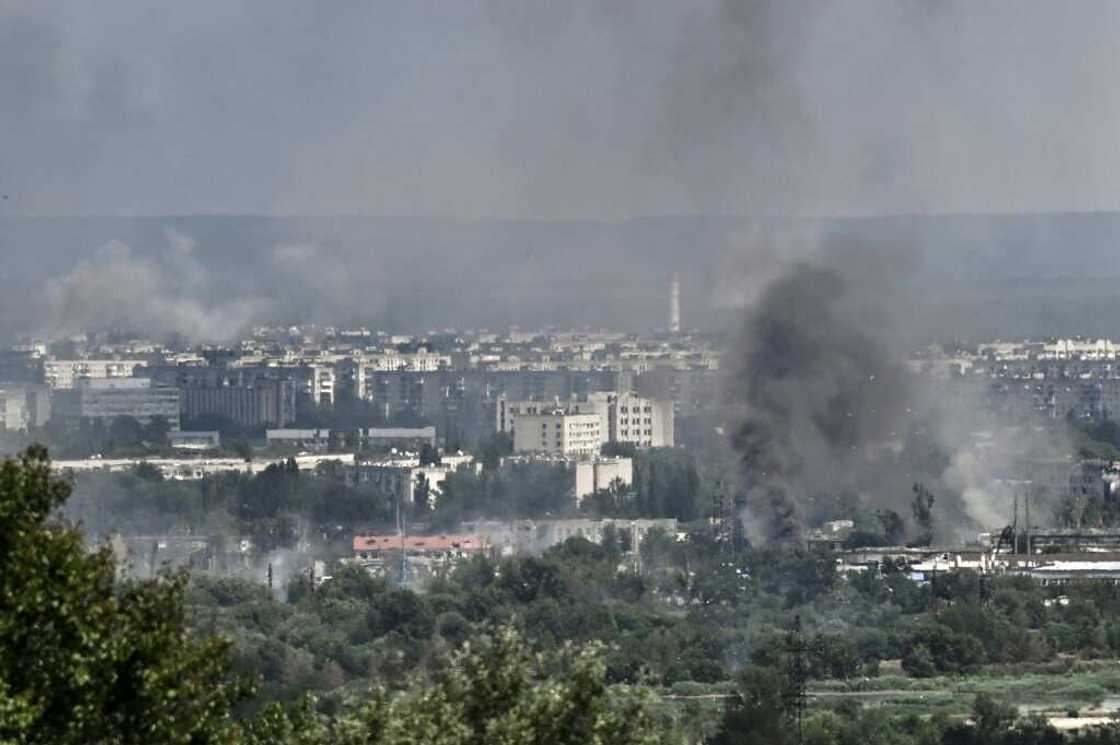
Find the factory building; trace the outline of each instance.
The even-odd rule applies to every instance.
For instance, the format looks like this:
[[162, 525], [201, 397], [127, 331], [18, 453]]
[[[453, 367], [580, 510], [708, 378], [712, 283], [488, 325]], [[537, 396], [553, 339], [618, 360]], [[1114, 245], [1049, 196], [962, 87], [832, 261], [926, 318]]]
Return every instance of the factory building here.
[[165, 420], [173, 431], [180, 430], [180, 392], [178, 388], [153, 386], [149, 378], [104, 378], [77, 381], [73, 389], [55, 391], [53, 408], [55, 416], [60, 418], [69, 426], [77, 426], [84, 421], [100, 421], [106, 424], [119, 417], [131, 417], [143, 424], [148, 424], [159, 417]]

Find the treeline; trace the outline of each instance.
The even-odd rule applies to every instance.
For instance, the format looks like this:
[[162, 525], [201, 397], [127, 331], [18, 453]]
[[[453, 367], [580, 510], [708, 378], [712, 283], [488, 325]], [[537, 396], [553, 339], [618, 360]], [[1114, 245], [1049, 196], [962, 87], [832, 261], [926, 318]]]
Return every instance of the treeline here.
[[[967, 674], [988, 663], [1045, 660], [1058, 652], [1085, 657], [1115, 656], [1120, 590], [1107, 584], [1046, 588], [1015, 578], [984, 579], [964, 573], [919, 586], [900, 571], [839, 576], [832, 556], [785, 550], [732, 552], [699, 534], [684, 542], [653, 532], [636, 558], [621, 551], [621, 536], [608, 532], [602, 546], [574, 539], [539, 558], [468, 562], [422, 596], [350, 568], [317, 587], [301, 577], [290, 583], [284, 603], [255, 585], [232, 579], [170, 577], [121, 583], [108, 551], [89, 552], [78, 534], [52, 518], [69, 496], [69, 484], [52, 476], [43, 450], [32, 450], [20, 461], [0, 464], [0, 742], [350, 743], [459, 745], [485, 742], [626, 745], [678, 742], [790, 744], [800, 738], [811, 743], [1039, 744], [1120, 742], [1114, 728], [1064, 736], [1037, 719], [1018, 720], [1004, 704], [978, 696], [971, 722], [945, 717], [896, 716], [846, 705], [802, 711], [790, 654], [802, 654], [801, 679], [875, 675], [877, 661], [900, 656], [916, 676], [915, 656], [927, 659], [934, 670]], [[719, 680], [735, 681], [722, 717], [672, 713], [649, 688]], [[805, 635], [791, 647], [791, 618], [801, 617]]]
[[507, 629], [475, 635], [472, 646], [442, 655], [445, 662], [428, 678], [413, 676], [390, 692], [378, 685], [333, 712], [317, 710], [308, 698], [293, 707], [266, 705], [254, 714], [237, 716], [234, 708], [257, 704], [254, 681], [237, 675], [230, 662], [230, 643], [189, 629], [184, 575], [120, 583], [109, 551], [89, 552], [78, 533], [52, 518], [69, 496], [69, 484], [52, 476], [44, 449], [32, 448], [19, 460], [0, 463], [0, 742], [81, 745], [88, 743], [201, 743], [393, 745], [463, 745], [482, 742], [632, 745], [677, 742], [673, 728], [661, 727], [643, 690], [608, 683], [598, 647], [535, 654], [515, 631]]

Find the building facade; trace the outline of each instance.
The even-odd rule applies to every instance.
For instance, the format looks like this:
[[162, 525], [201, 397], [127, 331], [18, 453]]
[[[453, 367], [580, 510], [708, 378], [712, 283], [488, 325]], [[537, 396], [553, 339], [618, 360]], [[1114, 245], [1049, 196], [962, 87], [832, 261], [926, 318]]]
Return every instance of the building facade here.
[[137, 368], [145, 367], [148, 363], [143, 360], [108, 360], [80, 359], [78, 360], [48, 360], [43, 363], [44, 382], [52, 389], [73, 389], [79, 381], [95, 379], [130, 378], [136, 374]]
[[513, 447], [515, 452], [535, 452], [552, 453], [567, 456], [594, 456], [599, 453], [602, 443], [601, 418], [599, 414], [582, 414], [568, 413], [562, 410], [515, 416], [513, 427]]
[[108, 423], [119, 417], [131, 417], [143, 424], [148, 424], [160, 417], [167, 422], [172, 431], [180, 430], [180, 392], [178, 388], [153, 386], [149, 378], [105, 378], [77, 381], [75, 388], [56, 391], [53, 406], [55, 416], [59, 417], [69, 426], [75, 426], [84, 421], [99, 421]]
[[185, 420], [191, 421], [203, 416], [215, 416], [227, 418], [247, 427], [275, 426], [282, 427], [294, 421], [296, 414], [296, 391], [294, 382], [290, 380], [261, 380], [246, 386], [190, 386], [182, 388], [182, 415]]

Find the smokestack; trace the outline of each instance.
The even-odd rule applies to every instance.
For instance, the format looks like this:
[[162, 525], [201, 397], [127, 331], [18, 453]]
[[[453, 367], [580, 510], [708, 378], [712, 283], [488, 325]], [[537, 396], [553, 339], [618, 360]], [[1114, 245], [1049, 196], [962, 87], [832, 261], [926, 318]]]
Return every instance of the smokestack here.
[[670, 280], [670, 297], [669, 320], [669, 331], [673, 334], [680, 334], [680, 282], [678, 273], [672, 273]]

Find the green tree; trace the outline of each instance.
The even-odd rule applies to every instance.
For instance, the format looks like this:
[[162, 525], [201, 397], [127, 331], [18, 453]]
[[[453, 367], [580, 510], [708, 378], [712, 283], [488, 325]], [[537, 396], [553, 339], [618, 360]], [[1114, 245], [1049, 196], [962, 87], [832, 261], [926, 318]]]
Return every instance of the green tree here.
[[778, 745], [793, 742], [793, 733], [788, 725], [787, 679], [771, 668], [751, 666], [744, 669], [740, 675], [738, 689], [727, 704], [717, 733], [708, 741], [709, 745]]
[[36, 743], [198, 743], [219, 741], [227, 730], [230, 707], [247, 690], [228, 676], [227, 644], [217, 641], [198, 641], [186, 632], [183, 575], [121, 585], [115, 584], [115, 567], [108, 549], [89, 553], [78, 533], [50, 518], [71, 493], [68, 483], [52, 476], [46, 449], [34, 445], [17, 460], [5, 460], [0, 467], [0, 741]]
[[922, 483], [915, 483], [912, 488], [913, 494], [911, 509], [915, 523], [915, 537], [914, 544], [920, 546], [927, 546], [932, 542], [934, 525], [932, 510], [935, 498], [932, 492]]
[[541, 655], [534, 654], [517, 632], [508, 628], [484, 635], [451, 656], [446, 666], [430, 682], [416, 677], [406, 689], [392, 696], [377, 690], [359, 711], [325, 723], [305, 702], [288, 709], [272, 706], [241, 728], [246, 743], [290, 742], [305, 745], [509, 745], [656, 745], [677, 742], [675, 734], [656, 719], [648, 694], [642, 689], [608, 683], [602, 649], [596, 645]]

